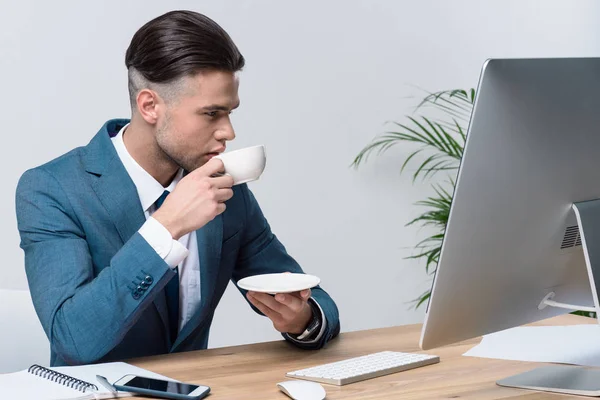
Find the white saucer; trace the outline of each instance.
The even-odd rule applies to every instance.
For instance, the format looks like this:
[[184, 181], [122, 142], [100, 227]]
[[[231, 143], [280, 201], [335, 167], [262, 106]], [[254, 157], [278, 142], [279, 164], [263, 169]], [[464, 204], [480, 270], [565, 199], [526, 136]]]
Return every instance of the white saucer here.
[[320, 283], [320, 279], [317, 277], [312, 275], [296, 273], [273, 273], [271, 274], [264, 274], [247, 277], [238, 281], [237, 284], [240, 288], [256, 292], [270, 293], [270, 294], [295, 292], [311, 288], [316, 286]]

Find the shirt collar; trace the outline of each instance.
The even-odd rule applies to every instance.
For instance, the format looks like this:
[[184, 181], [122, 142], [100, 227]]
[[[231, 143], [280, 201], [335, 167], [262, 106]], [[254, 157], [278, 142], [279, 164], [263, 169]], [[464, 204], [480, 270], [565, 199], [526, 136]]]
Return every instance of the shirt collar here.
[[123, 134], [125, 130], [130, 124], [126, 124], [119, 132], [116, 136], [111, 139], [119, 157], [126, 170], [136, 187], [143, 211], [147, 212], [151, 206], [155, 203], [165, 190], [172, 192], [177, 184], [183, 176], [184, 171], [181, 167], [168, 187], [163, 187], [156, 179], [140, 166], [130, 154], [126, 148], [123, 139]]

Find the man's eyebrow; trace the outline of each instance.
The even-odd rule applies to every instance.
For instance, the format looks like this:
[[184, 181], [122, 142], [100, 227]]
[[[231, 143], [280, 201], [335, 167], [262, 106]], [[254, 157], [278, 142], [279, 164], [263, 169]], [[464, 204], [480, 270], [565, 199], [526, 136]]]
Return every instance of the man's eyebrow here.
[[[200, 108], [201, 111], [229, 111], [230, 109], [230, 108], [222, 105], [215, 104], [206, 106]], [[236, 109], [241, 104], [238, 102], [237, 104], [232, 107], [231, 110]]]

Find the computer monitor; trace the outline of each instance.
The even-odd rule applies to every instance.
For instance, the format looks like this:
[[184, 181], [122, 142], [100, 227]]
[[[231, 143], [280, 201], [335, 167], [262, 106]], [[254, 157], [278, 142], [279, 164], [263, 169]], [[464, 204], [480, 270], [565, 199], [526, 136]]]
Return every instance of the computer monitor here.
[[420, 341], [421, 349], [429, 349], [577, 310], [599, 311], [598, 288], [600, 284], [600, 58], [571, 58], [567, 59], [490, 59], [483, 66], [447, 225]]

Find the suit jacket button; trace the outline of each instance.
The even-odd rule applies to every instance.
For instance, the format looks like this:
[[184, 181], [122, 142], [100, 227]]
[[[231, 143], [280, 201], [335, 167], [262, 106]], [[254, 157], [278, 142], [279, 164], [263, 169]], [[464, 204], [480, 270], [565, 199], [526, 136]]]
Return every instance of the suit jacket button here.
[[149, 275], [145, 277], [144, 282], [148, 284], [149, 285], [153, 283], [153, 279], [152, 276]]

